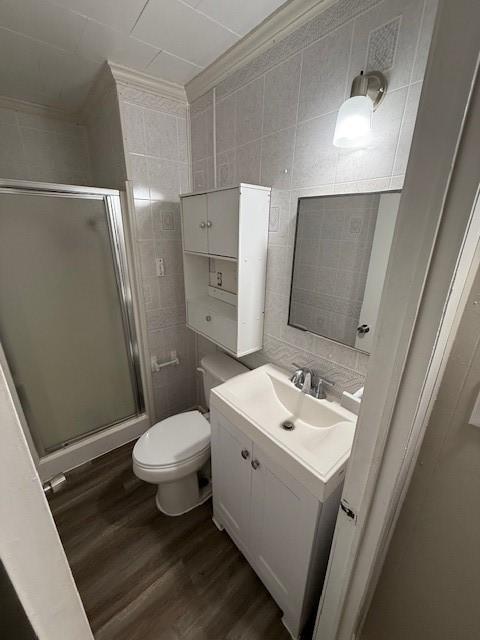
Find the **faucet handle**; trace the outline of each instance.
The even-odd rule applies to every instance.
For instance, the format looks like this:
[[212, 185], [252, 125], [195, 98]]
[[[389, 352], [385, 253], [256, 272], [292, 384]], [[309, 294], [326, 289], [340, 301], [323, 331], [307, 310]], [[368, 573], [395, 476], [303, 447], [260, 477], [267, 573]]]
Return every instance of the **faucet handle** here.
[[302, 369], [298, 369], [290, 376], [290, 381], [296, 386], [300, 384], [303, 384], [304, 372]]
[[313, 388], [313, 392], [312, 394], [315, 398], [320, 399], [326, 399], [325, 387], [328, 386], [330, 387], [335, 386], [335, 382], [329, 380], [324, 378], [318, 374], [317, 374], [316, 378], [316, 382]]

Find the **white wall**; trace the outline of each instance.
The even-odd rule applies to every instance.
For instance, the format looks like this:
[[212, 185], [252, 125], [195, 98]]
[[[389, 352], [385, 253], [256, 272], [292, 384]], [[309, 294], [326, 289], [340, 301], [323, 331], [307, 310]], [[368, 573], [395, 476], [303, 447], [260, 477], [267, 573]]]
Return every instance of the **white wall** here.
[[[436, 8], [436, 0], [340, 0], [217, 85], [214, 123], [213, 92], [209, 92], [191, 104], [191, 125], [193, 182], [196, 190], [212, 187], [215, 181], [214, 168], [216, 159], [216, 182], [219, 187], [243, 181], [273, 186], [270, 226], [264, 351], [247, 359], [250, 364], [272, 361], [290, 368], [293, 361], [315, 367], [337, 382], [336, 390], [353, 390], [362, 385], [369, 357], [351, 349], [287, 326], [287, 320], [297, 200], [300, 196], [369, 191], [401, 188], [407, 162]], [[366, 150], [337, 150], [332, 143], [337, 110], [349, 93], [352, 80], [362, 69], [382, 70], [389, 80], [389, 90], [384, 102], [375, 114], [372, 146]]]
[[68, 184], [87, 185], [91, 183], [91, 173], [86, 127], [39, 114], [27, 113], [23, 111], [0, 107], [0, 178], [4, 178]]
[[2, 429], [2, 439], [0, 463], [0, 556], [14, 587], [39, 640], [93, 640], [92, 634], [62, 546], [29, 451], [8, 389], [3, 370], [0, 369], [0, 422]]
[[[108, 85], [105, 89], [92, 104], [87, 119], [87, 130], [88, 140], [92, 161], [92, 184], [97, 187], [125, 190], [126, 168], [119, 109], [118, 94], [112, 78], [108, 77]], [[106, 76], [109, 72], [105, 71]]]

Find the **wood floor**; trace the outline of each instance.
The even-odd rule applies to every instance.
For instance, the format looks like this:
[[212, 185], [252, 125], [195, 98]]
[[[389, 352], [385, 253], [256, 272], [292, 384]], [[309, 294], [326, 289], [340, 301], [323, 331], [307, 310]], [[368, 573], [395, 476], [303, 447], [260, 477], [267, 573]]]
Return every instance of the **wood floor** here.
[[210, 502], [183, 516], [170, 518], [158, 512], [154, 503], [155, 487], [136, 481], [131, 470], [131, 445], [127, 445], [71, 473], [66, 490], [51, 498], [50, 505], [96, 640], [288, 640], [289, 636], [281, 622], [281, 612], [246, 561], [225, 532], [219, 532], [212, 523]]

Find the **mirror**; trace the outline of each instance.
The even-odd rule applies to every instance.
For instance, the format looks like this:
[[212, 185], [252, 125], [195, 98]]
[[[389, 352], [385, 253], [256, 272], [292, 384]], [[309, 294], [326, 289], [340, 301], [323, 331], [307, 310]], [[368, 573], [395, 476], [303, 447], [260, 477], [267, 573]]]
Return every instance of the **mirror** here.
[[400, 198], [400, 191], [383, 192], [299, 198], [288, 325], [311, 332], [360, 350], [370, 353]]

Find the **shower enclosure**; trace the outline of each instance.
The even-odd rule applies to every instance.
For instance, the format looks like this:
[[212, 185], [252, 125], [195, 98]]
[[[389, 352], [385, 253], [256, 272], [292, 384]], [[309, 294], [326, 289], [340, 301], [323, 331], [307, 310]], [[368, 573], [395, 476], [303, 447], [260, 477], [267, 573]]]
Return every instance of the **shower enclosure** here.
[[119, 193], [115, 191], [31, 183], [6, 183], [0, 181], [0, 340], [13, 384], [39, 459], [80, 442], [96, 433], [133, 420], [144, 412], [144, 405], [130, 283]]

